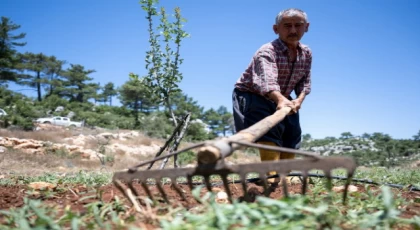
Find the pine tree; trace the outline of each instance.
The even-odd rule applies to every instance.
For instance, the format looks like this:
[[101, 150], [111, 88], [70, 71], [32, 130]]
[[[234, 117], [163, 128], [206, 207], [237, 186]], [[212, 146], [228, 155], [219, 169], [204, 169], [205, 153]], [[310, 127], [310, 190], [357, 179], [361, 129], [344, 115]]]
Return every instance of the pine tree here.
[[5, 17], [1, 17], [0, 28], [0, 85], [8, 81], [17, 81], [19, 77], [16, 71], [18, 67], [19, 62], [18, 61], [16, 47], [21, 47], [26, 45], [26, 42], [18, 42], [18, 40], [24, 39], [26, 35], [25, 33], [13, 34], [14, 31], [19, 29], [21, 26], [13, 23], [9, 18]]

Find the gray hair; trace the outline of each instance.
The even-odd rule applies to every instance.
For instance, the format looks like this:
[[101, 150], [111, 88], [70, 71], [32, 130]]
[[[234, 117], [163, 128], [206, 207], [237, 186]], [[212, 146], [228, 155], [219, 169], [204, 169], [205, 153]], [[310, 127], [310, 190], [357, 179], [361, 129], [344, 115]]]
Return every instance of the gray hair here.
[[279, 24], [284, 16], [288, 16], [303, 15], [305, 22], [308, 22], [308, 18], [306, 13], [303, 11], [299, 9], [295, 8], [291, 8], [283, 10], [276, 16], [275, 23], [278, 24]]

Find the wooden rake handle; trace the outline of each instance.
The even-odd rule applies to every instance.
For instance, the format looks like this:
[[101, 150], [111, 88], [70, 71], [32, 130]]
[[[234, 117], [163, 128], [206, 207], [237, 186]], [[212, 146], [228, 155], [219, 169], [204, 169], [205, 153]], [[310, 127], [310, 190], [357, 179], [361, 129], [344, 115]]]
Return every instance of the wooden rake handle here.
[[197, 155], [197, 159], [199, 163], [206, 164], [216, 163], [217, 160], [230, 156], [233, 152], [241, 147], [241, 145], [233, 143], [229, 144], [231, 142], [249, 142], [253, 143], [265, 134], [272, 128], [280, 122], [290, 113], [291, 109], [290, 107], [285, 107], [276, 111], [274, 114], [267, 117], [253, 125], [225, 139], [219, 140], [215, 140], [207, 142], [204, 146], [200, 148]]

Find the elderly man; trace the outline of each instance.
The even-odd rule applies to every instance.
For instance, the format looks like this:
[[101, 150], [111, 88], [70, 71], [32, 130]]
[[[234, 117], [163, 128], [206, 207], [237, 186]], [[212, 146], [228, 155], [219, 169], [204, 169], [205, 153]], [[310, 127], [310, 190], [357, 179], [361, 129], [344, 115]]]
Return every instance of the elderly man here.
[[[245, 71], [236, 82], [233, 93], [233, 109], [236, 132], [249, 127], [266, 117], [273, 114], [275, 111], [284, 107], [289, 107], [292, 109], [290, 114], [286, 118], [257, 141], [257, 143], [275, 146], [279, 146], [297, 149], [300, 147], [301, 137], [301, 129], [299, 121], [299, 110], [305, 98], [311, 92], [311, 69], [312, 55], [309, 47], [300, 43], [304, 33], [308, 31], [309, 25], [306, 13], [299, 9], [292, 8], [281, 11], [276, 17], [273, 27], [274, 33], [278, 35], [278, 38], [261, 46], [254, 55], [249, 65]], [[293, 159], [295, 155], [260, 149], [260, 155], [261, 161], [288, 159]], [[296, 98], [292, 99], [291, 94], [293, 90], [296, 94]], [[269, 180], [269, 183], [277, 184], [278, 180]], [[275, 174], [275, 172], [270, 172], [270, 174]]]

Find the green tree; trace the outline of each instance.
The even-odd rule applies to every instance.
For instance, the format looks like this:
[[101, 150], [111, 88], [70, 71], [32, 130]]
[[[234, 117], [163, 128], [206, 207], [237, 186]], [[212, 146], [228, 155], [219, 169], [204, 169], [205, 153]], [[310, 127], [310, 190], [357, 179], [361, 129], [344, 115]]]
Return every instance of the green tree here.
[[19, 55], [21, 63], [20, 68], [26, 72], [33, 73], [36, 75], [24, 74], [25, 77], [23, 81], [22, 79], [19, 84], [28, 86], [32, 88], [36, 88], [37, 94], [37, 100], [42, 102], [42, 84], [47, 83], [46, 79], [44, 78], [45, 74], [44, 73], [47, 67], [47, 63], [50, 58], [42, 53], [35, 54], [28, 52]]
[[220, 121], [218, 129], [223, 135], [224, 136], [226, 136], [227, 131], [229, 131], [233, 132], [233, 126], [234, 128], [233, 120], [233, 116], [232, 114], [228, 112], [227, 108], [224, 106], [220, 106], [217, 111], [217, 112], [220, 116]]
[[46, 77], [48, 80], [45, 86], [45, 91], [47, 91], [47, 97], [51, 96], [54, 92], [54, 88], [61, 86], [63, 81], [60, 77], [61, 72], [62, 73], [63, 69], [63, 65], [67, 63], [67, 62], [63, 60], [59, 60], [54, 56], [50, 56], [46, 64], [45, 71]]
[[376, 142], [390, 142], [388, 141], [392, 140], [391, 136], [387, 134], [384, 134], [379, 132], [375, 132], [371, 135], [371, 139]]
[[225, 137], [227, 132], [228, 131], [230, 130], [233, 131], [233, 119], [232, 114], [228, 112], [226, 107], [224, 106], [220, 106], [216, 111], [212, 108], [206, 111], [203, 116], [204, 120], [210, 127], [215, 135], [222, 133]]
[[332, 142], [337, 141], [337, 138], [332, 136], [328, 136], [324, 138], [326, 139], [325, 140], [329, 141], [327, 142]]
[[308, 141], [312, 139], [311, 135], [309, 134], [306, 134], [302, 135], [303, 142], [304, 141]]
[[340, 138], [343, 139], [349, 139], [353, 137], [353, 136], [354, 135], [349, 132], [344, 132], [342, 133]]
[[[181, 81], [183, 77], [181, 72], [179, 70], [179, 66], [183, 61], [180, 57], [180, 51], [181, 41], [189, 35], [182, 29], [183, 25], [182, 23], [186, 21], [181, 15], [180, 7], [175, 8], [175, 21], [171, 23], [168, 19], [165, 8], [161, 7], [159, 13], [156, 9], [157, 0], [141, 0], [142, 9], [147, 12], [149, 39], [151, 50], [146, 52], [146, 68], [148, 71], [148, 75], [144, 78], [146, 83], [159, 100], [159, 103], [163, 103], [168, 110], [173, 120], [175, 126], [178, 124], [172, 109], [170, 100], [173, 94], [180, 91], [178, 85]], [[153, 18], [160, 15], [160, 23], [155, 29], [153, 22]], [[155, 33], [156, 30], [160, 30], [160, 33]], [[164, 49], [162, 50], [161, 42], [164, 46]]]
[[86, 102], [90, 99], [95, 97], [99, 85], [95, 83], [87, 82], [94, 79], [88, 76], [88, 75], [97, 71], [93, 70], [86, 70], [82, 65], [74, 64], [70, 64], [70, 68], [62, 72], [61, 75], [64, 80], [60, 85], [56, 87], [55, 92], [58, 95], [69, 98], [70, 102], [74, 101], [81, 102]]
[[103, 90], [102, 95], [105, 101], [105, 102], [109, 101], [109, 105], [112, 106], [112, 97], [117, 95], [117, 90], [115, 88], [114, 83], [110, 82], [108, 82], [103, 88]]
[[126, 82], [118, 89], [121, 103], [128, 108], [132, 109], [135, 120], [135, 128], [138, 128], [140, 125], [139, 116], [139, 112], [146, 110], [152, 106], [154, 101], [147, 87], [144, 83], [144, 79], [140, 78], [137, 74], [130, 73], [128, 82]]
[[191, 113], [191, 120], [193, 120], [198, 119], [202, 117], [204, 108], [202, 106], [198, 105], [198, 102], [196, 101], [191, 97], [181, 92], [177, 92], [172, 96], [171, 105], [173, 112], [176, 117], [185, 116], [188, 112]]
[[215, 138], [216, 136], [212, 133], [208, 133], [202, 123], [201, 123], [197, 120], [193, 120], [195, 121], [192, 121], [187, 130], [186, 136], [188, 136], [186, 138], [191, 141], [202, 141]]
[[0, 30], [0, 85], [8, 81], [18, 81], [18, 75], [15, 70], [18, 68], [17, 66], [19, 62], [16, 56], [17, 52], [15, 47], [21, 47], [26, 45], [26, 42], [19, 42], [19, 40], [25, 38], [26, 34], [24, 33], [13, 34], [14, 31], [19, 29], [21, 26], [16, 24], [6, 17], [1, 17]]
[[371, 138], [371, 135], [367, 133], [363, 133], [362, 136], [362, 138], [369, 139]]
[[218, 129], [220, 121], [221, 121], [220, 116], [215, 109], [211, 108], [210, 109], [204, 112], [203, 117], [204, 122], [208, 124], [213, 133], [217, 136], [218, 132]]

